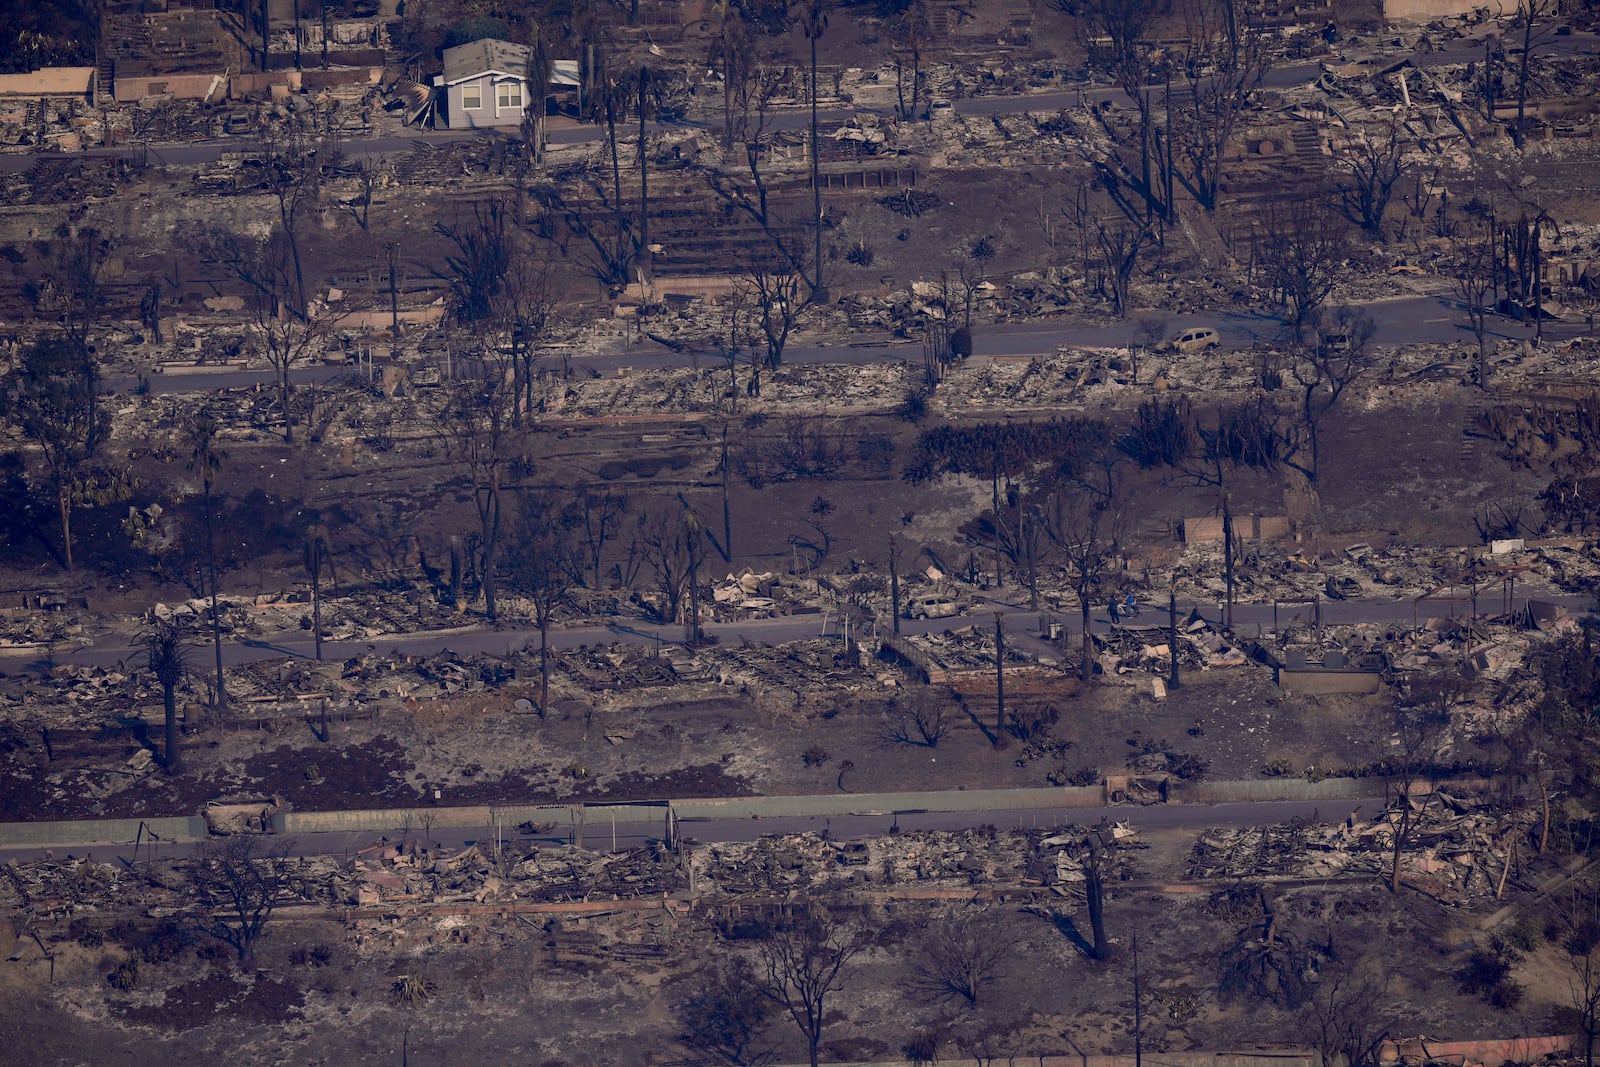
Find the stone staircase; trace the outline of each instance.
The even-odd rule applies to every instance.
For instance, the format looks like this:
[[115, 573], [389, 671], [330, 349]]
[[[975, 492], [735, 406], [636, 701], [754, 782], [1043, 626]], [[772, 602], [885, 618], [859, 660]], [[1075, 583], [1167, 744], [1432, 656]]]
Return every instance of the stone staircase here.
[[1296, 123], [1291, 129], [1291, 138], [1297, 162], [1303, 167], [1309, 170], [1320, 171], [1324, 169], [1326, 160], [1319, 131], [1308, 123]]

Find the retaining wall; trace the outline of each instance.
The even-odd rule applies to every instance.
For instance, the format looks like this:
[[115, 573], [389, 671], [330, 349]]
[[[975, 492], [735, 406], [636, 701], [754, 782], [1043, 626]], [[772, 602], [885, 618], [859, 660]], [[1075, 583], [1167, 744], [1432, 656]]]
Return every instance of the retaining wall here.
[[[273, 831], [280, 834], [339, 832], [387, 832], [427, 826], [439, 828], [514, 828], [525, 821], [565, 828], [584, 826], [591, 832], [608, 825], [664, 825], [669, 808], [678, 820], [802, 818], [895, 813], [1089, 809], [1105, 806], [1104, 785], [1073, 787], [687, 799], [653, 803], [428, 807], [315, 812], [281, 811], [272, 814]], [[208, 836], [204, 819], [196, 816], [147, 819], [0, 823], [0, 847], [44, 847], [95, 844], [130, 844], [138, 838], [140, 823], [163, 840], [199, 839]], [[1172, 802], [1189, 804], [1333, 800], [1373, 795], [1383, 787], [1374, 780], [1331, 778], [1317, 783], [1291, 778], [1170, 784]]]
[[1311, 668], [1300, 670], [1283, 669], [1277, 672], [1279, 685], [1285, 692], [1320, 695], [1341, 694], [1375, 694], [1381, 689], [1382, 677], [1374, 672], [1332, 669], [1320, 670]]
[[48, 821], [0, 824], [0, 845], [15, 846], [29, 846], [131, 844], [141, 839], [148, 840], [153, 837], [161, 841], [190, 840], [207, 837], [208, 829], [204, 819], [198, 816], [139, 819], [119, 819], [72, 821]]
[[1102, 786], [1080, 787], [851, 794], [775, 797], [753, 797], [677, 800], [671, 802], [674, 813], [680, 819], [814, 817], [922, 811], [1036, 810], [1100, 806], [1105, 797]]
[[[1264, 1050], [1252, 1052], [1146, 1052], [1142, 1060], [1153, 1067], [1323, 1067], [1321, 1054], [1313, 1050]], [[962, 1056], [948, 1057], [941, 1055], [938, 1061], [944, 1067], [987, 1067], [1003, 1063], [1011, 1067], [1136, 1067], [1139, 1061], [1132, 1055], [1114, 1055], [1055, 1053], [1030, 1055], [1020, 1054], [979, 1060]], [[905, 1067], [906, 1060], [902, 1059], [865, 1064], [822, 1063], [822, 1067]], [[802, 1067], [799, 1063], [780, 1067]]]
[[589, 827], [609, 826], [613, 821], [619, 824], [664, 824], [668, 808], [666, 803], [651, 805], [600, 805], [484, 806], [375, 809], [331, 812], [278, 812], [273, 815], [273, 831], [282, 834], [416, 830], [426, 826], [436, 829], [483, 828], [490, 831], [497, 824], [508, 831], [525, 822], [566, 827], [583, 824]]
[[1480, 7], [1487, 7], [1492, 15], [1514, 14], [1518, 5], [1512, 0], [1382, 0], [1382, 15], [1388, 20], [1428, 21], [1440, 17], [1465, 15]]
[[1171, 802], [1197, 804], [1278, 801], [1310, 801], [1328, 799], [1347, 799], [1379, 794], [1383, 788], [1381, 780], [1354, 778], [1330, 778], [1317, 782], [1291, 778], [1274, 778], [1258, 780], [1199, 782], [1172, 782], [1169, 786]]

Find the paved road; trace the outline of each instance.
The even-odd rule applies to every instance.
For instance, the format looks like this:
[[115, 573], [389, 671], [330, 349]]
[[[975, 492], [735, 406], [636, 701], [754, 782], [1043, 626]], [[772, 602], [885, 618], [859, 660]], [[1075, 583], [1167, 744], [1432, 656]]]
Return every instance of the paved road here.
[[[1465, 588], [1429, 601], [1364, 599], [1358, 600], [1233, 605], [1233, 629], [1242, 637], [1288, 625], [1386, 623], [1409, 626], [1428, 617], [1465, 617], [1473, 608]], [[324, 641], [324, 658], [334, 662], [371, 652], [428, 655], [447, 649], [459, 654], [506, 654], [539, 648], [537, 630], [509, 627], [501, 629], [469, 628], [446, 633], [386, 636], [357, 641]], [[1060, 622], [1069, 639], [1082, 631], [1077, 608], [1043, 614], [1026, 606], [981, 597], [966, 616], [934, 620], [902, 620], [902, 634], [937, 633], [967, 625], [991, 628], [997, 611], [1005, 618], [1008, 637], [1050, 657], [1055, 654], [1041, 633], [1040, 622]], [[842, 637], [837, 613], [706, 623], [702, 631], [725, 646], [739, 643], [774, 644], [821, 636]], [[683, 644], [685, 634], [682, 625], [661, 625], [637, 619], [616, 619], [606, 624], [552, 630], [551, 647], [569, 650], [582, 646], [614, 643], [655, 646]], [[224, 663], [234, 665], [284, 658], [311, 659], [314, 641], [302, 630], [275, 635], [225, 640]], [[144, 648], [121, 635], [108, 635], [83, 648], [56, 650], [49, 662], [105, 666], [138, 661]], [[1528, 603], [1524, 594], [1508, 600], [1500, 588], [1484, 587], [1475, 604], [1480, 615], [1496, 614]], [[1168, 622], [1165, 603], [1143, 605], [1138, 617], [1122, 623], [1134, 627], [1164, 628]], [[1214, 622], [1220, 618], [1220, 604], [1181, 601], [1178, 606], [1180, 622], [1193, 611]], [[1548, 598], [1575, 614], [1594, 609], [1594, 597], [1566, 594]], [[191, 659], [200, 670], [213, 661], [209, 640], [197, 635]], [[1092, 614], [1091, 629], [1103, 633], [1112, 626], [1103, 605]], [[32, 652], [33, 662], [20, 656], [9, 659], [41, 667], [45, 661]]]
[[[1277, 801], [1199, 805], [1105, 806], [951, 812], [888, 812], [870, 815], [767, 819], [679, 819], [678, 835], [692, 844], [752, 841], [771, 834], [818, 833], [835, 840], [867, 838], [891, 833], [935, 830], [948, 831], [988, 826], [1028, 828], [1095, 825], [1108, 818], [1144, 832], [1267, 825], [1299, 820], [1326, 823], [1340, 822], [1357, 809], [1369, 817], [1382, 810], [1386, 802], [1379, 788], [1370, 797], [1313, 802]], [[146, 843], [136, 856], [130, 844], [38, 847], [0, 847], [0, 862], [74, 855], [133, 861], [188, 856], [198, 847], [194, 842]], [[351, 856], [374, 844], [400, 841], [399, 832], [331, 832], [293, 835], [289, 851], [296, 856]], [[593, 850], [620, 851], [660, 842], [665, 832], [664, 821], [660, 832], [636, 823], [613, 827], [603, 822], [590, 823], [583, 830], [582, 844]], [[476, 841], [494, 841], [491, 826], [477, 829], [435, 829], [427, 835], [429, 844], [453, 851]], [[561, 828], [544, 835], [511, 834], [505, 838], [515, 848], [574, 843], [571, 828]]]
[[[1086, 83], [1082, 86], [1019, 96], [972, 96], [950, 101], [958, 114], [981, 117], [1031, 111], [1048, 111], [1128, 98], [1119, 87]], [[342, 147], [348, 157], [374, 160], [407, 153], [420, 144], [438, 146], [486, 135], [469, 131], [416, 131], [405, 134], [347, 141]], [[1405, 55], [1389, 53], [1378, 59], [1379, 68], [1408, 58], [1413, 65], [1424, 67], [1482, 61], [1483, 35], [1496, 32], [1498, 27], [1487, 25], [1477, 28], [1477, 36], [1445, 42], [1433, 51]], [[205, 142], [151, 146], [147, 151], [155, 162], [171, 165], [193, 165], [214, 162], [225, 152], [249, 149], [250, 138], [237, 137]], [[1324, 60], [1272, 68], [1263, 79], [1264, 88], [1287, 88], [1313, 81], [1321, 74]], [[1594, 51], [1600, 44], [1600, 35], [1575, 33], [1562, 37], [1548, 36], [1536, 48], [1536, 55], [1569, 56]], [[548, 132], [553, 144], [572, 144], [598, 140], [604, 133], [594, 125], [566, 125], [557, 123]], [[891, 115], [891, 108], [853, 107], [819, 109], [819, 123], [833, 127], [859, 114]], [[780, 130], [805, 128], [809, 123], [809, 110], [802, 107], [774, 113], [768, 126]], [[0, 155], [0, 173], [15, 173], [32, 167], [35, 155]], [[131, 157], [146, 149], [127, 147], [90, 150], [80, 154], [86, 158]], [[718, 116], [706, 120], [667, 125], [650, 124], [655, 132], [676, 127], [720, 128]], [[1325, 61], [1334, 67], [1362, 57], [1360, 53]], [[1505, 47], [1520, 43], [1506, 24]], [[1152, 93], [1163, 87], [1151, 85]]]
[[[1184, 315], [1137, 311], [1121, 322], [1075, 322], [1068, 319], [982, 327], [975, 338], [978, 357], [1016, 358], [1054, 354], [1060, 346], [1121, 347], [1131, 344], [1140, 319], [1149, 314], [1169, 321], [1169, 333], [1194, 324], [1217, 328], [1226, 346], [1239, 347], [1284, 340], [1287, 328], [1281, 318], [1253, 311], [1211, 311]], [[1475, 344], [1467, 319], [1457, 300], [1435, 296], [1407, 296], [1357, 305], [1374, 318], [1376, 344], [1388, 346], [1422, 343]], [[922, 346], [915, 342], [890, 342], [877, 335], [839, 343], [793, 343], [785, 350], [785, 365], [860, 365], [899, 361], [922, 362]], [[655, 369], [722, 366], [722, 359], [710, 352], [674, 351], [649, 340], [597, 354], [565, 357], [575, 367], [608, 375], [624, 368]], [[155, 394], [197, 393], [226, 388], [271, 387], [274, 380], [269, 368], [149, 375], [142, 378], [110, 374], [105, 382], [112, 391], [129, 392], [143, 382]], [[355, 367], [331, 364], [295, 368], [290, 376], [297, 385], [323, 384], [358, 374]], [[1490, 342], [1530, 340], [1534, 326], [1495, 316], [1489, 321]], [[1546, 323], [1544, 334], [1548, 344], [1585, 334], [1585, 322]], [[562, 369], [562, 355], [543, 356], [538, 365], [553, 372]]]

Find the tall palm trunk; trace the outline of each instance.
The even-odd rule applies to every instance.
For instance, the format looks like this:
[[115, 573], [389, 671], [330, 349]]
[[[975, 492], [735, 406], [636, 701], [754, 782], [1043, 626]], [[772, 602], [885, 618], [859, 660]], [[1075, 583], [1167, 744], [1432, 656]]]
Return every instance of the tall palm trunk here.
[[222, 649], [220, 635], [220, 616], [218, 606], [216, 555], [214, 540], [214, 521], [209, 478], [204, 484], [204, 506], [206, 533], [207, 557], [216, 677], [216, 708], [225, 711], [227, 703], [224, 684]]
[[164, 767], [167, 774], [177, 774], [181, 769], [181, 759], [176, 712], [176, 685], [170, 682], [162, 682], [165, 719]]

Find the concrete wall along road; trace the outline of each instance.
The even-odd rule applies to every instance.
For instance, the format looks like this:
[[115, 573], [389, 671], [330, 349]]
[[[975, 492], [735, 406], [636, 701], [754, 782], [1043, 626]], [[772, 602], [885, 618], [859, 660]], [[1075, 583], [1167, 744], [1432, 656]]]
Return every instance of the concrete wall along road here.
[[0, 846], [43, 847], [58, 845], [130, 845], [138, 841], [157, 841], [192, 840], [207, 837], [208, 830], [205, 820], [199, 816], [140, 819], [121, 819], [70, 821], [47, 821], [0, 824]]
[[[1142, 1060], [1153, 1067], [1324, 1067], [1320, 1053], [1313, 1050], [1287, 1049], [1247, 1052], [1176, 1052], [1146, 1053]], [[938, 1062], [944, 1067], [977, 1067], [1004, 1062], [1015, 1067], [1137, 1067], [1138, 1061], [1134, 1055], [1047, 1054], [1016, 1054], [1008, 1057], [979, 1060], [961, 1056], [949, 1057], [941, 1056]], [[904, 1067], [905, 1059], [866, 1064], [823, 1063], [821, 1067]], [[779, 1067], [802, 1067], [798, 1063]]]
[[671, 803], [678, 820], [697, 819], [795, 818], [936, 811], [1041, 810], [1098, 806], [1104, 802], [1104, 792], [1101, 786], [1076, 787], [914, 792], [678, 800]]
[[1169, 788], [1170, 802], [1199, 804], [1283, 801], [1310, 801], [1359, 798], [1365, 795], [1377, 795], [1383, 788], [1381, 781], [1356, 778], [1338, 777], [1315, 782], [1292, 778], [1276, 778], [1256, 780], [1201, 782], [1171, 782]]
[[[273, 832], [285, 835], [333, 832], [385, 832], [424, 828], [492, 830], [496, 823], [507, 832], [526, 822], [550, 826], [556, 831], [581, 827], [592, 834], [609, 825], [665, 827], [668, 810], [678, 820], [805, 818], [921, 812], [1050, 811], [1099, 808], [1112, 815], [1117, 809], [1106, 807], [1104, 785], [1073, 787], [689, 799], [653, 803], [435, 807], [313, 812], [279, 811], [272, 815]], [[0, 846], [41, 847], [107, 843], [130, 844], [138, 837], [141, 822], [163, 840], [201, 839], [208, 835], [204, 819], [197, 816], [140, 820], [62, 821], [0, 824]], [[1331, 778], [1316, 783], [1290, 777], [1256, 780], [1171, 783], [1171, 802], [1196, 804], [1336, 800], [1370, 795], [1382, 786], [1365, 779]]]
[[668, 805], [662, 804], [602, 805], [483, 806], [361, 810], [332, 812], [277, 812], [273, 818], [273, 832], [286, 835], [305, 833], [395, 831], [404, 830], [493, 828], [497, 823], [507, 833], [526, 822], [562, 829], [581, 824], [593, 829], [612, 824], [664, 826]]

